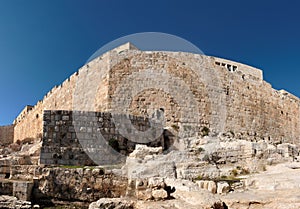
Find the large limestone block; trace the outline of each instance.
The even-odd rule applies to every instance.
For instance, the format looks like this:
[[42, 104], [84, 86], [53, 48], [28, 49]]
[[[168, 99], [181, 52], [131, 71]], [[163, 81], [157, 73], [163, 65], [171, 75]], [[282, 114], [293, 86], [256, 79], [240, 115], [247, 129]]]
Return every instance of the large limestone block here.
[[221, 181], [223, 182], [218, 182], [217, 185], [217, 193], [220, 194], [224, 194], [229, 192], [230, 187], [228, 183], [226, 182]]
[[89, 209], [101, 209], [106, 208], [123, 209], [133, 209], [134, 207], [134, 202], [129, 200], [118, 198], [102, 198], [97, 201], [92, 203], [89, 205]]
[[154, 155], [161, 154], [162, 152], [162, 147], [149, 147], [145, 145], [139, 145], [137, 144], [134, 151], [129, 155], [130, 157], [135, 158], [139, 158], [143, 159], [146, 157], [144, 156], [150, 155]]
[[155, 189], [153, 190], [152, 191], [152, 195], [155, 200], [162, 200], [167, 198], [168, 196], [167, 192], [163, 189]]

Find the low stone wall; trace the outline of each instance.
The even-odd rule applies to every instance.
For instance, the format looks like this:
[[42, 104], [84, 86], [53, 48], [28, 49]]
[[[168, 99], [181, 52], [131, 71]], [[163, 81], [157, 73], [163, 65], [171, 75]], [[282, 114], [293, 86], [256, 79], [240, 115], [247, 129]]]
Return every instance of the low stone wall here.
[[114, 175], [111, 171], [107, 171], [101, 168], [77, 168], [44, 168], [39, 178], [36, 182], [33, 193], [35, 200], [39, 200], [52, 198], [69, 201], [86, 201], [91, 202], [103, 197], [120, 197], [125, 195], [127, 186], [127, 180], [126, 178]]
[[14, 125], [10, 125], [8, 126], [0, 126], [0, 145], [7, 145], [13, 143], [14, 137]]

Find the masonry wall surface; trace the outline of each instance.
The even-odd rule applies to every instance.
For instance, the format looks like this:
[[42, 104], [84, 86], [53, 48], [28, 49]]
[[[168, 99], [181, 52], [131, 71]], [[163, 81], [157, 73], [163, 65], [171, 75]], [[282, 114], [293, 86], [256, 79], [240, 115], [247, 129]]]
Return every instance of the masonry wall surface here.
[[[134, 150], [136, 143], [129, 140], [121, 135], [117, 129], [111, 113], [78, 111], [64, 111], [59, 110], [55, 111], [44, 111], [43, 130], [43, 139], [40, 157], [40, 164], [49, 165], [104, 165], [123, 162], [125, 156]], [[134, 116], [129, 116], [130, 120], [135, 126], [136, 130], [146, 130], [149, 126], [149, 122], [146, 118]], [[156, 140], [147, 144], [151, 146], [164, 146], [163, 135]], [[128, 117], [125, 115], [121, 117]]]
[[[238, 63], [217, 58], [191, 54], [187, 53], [167, 52], [152, 52], [130, 51], [126, 54], [120, 55], [113, 59], [110, 70], [109, 91], [110, 104], [111, 110], [115, 110], [119, 106], [123, 107], [121, 103], [113, 104], [121, 100], [113, 99], [121, 97], [128, 91], [134, 88], [133, 78], [141, 79], [137, 74], [141, 74], [145, 76], [144, 82], [140, 82], [138, 86], [141, 91], [132, 98], [130, 109], [133, 113], [149, 116], [149, 110], [154, 109], [164, 108], [167, 119], [167, 126], [172, 126], [172, 124], [182, 125], [187, 124], [188, 119], [185, 114], [189, 111], [193, 111], [193, 108], [198, 108], [198, 123], [202, 127], [206, 126], [214, 133], [227, 132], [234, 133], [239, 139], [256, 140], [264, 139], [275, 143], [288, 142], [299, 144], [300, 129], [299, 116], [299, 99], [292, 95], [284, 91], [278, 91], [273, 89], [270, 84], [262, 80], [262, 73], [260, 70]], [[185, 95], [184, 87], [193, 93], [197, 106], [193, 106], [190, 102], [178, 101], [179, 95]], [[226, 66], [220, 66], [216, 64], [218, 62], [229, 63], [237, 66], [236, 71], [229, 71]], [[184, 85], [176, 86], [171, 81], [177, 79], [184, 82]], [[163, 80], [165, 74], [170, 75], [172, 79], [168, 80]], [[161, 90], [163, 86], [167, 86], [169, 92]], [[158, 75], [152, 79], [150, 73]], [[120, 85], [122, 87], [120, 91], [117, 90]], [[196, 134], [194, 129], [192, 133]]]
[[[179, 133], [187, 132], [183, 137], [193, 134], [199, 136], [203, 127], [207, 127], [212, 135], [229, 132], [234, 134], [238, 138], [249, 140], [267, 140], [274, 143], [287, 142], [299, 144], [300, 129], [299, 112], [299, 99], [286, 92], [274, 90], [271, 85], [264, 81], [260, 70], [246, 65], [218, 58], [195, 54], [178, 52], [164, 52], [132, 50], [111, 51], [85, 65], [61, 85], [52, 89], [21, 121], [15, 124], [15, 141], [19, 139], [42, 137], [42, 119], [41, 115], [43, 110], [72, 110], [121, 112], [125, 109], [123, 97], [128, 95], [128, 90], [132, 90], [136, 93], [131, 96], [128, 105], [129, 113], [149, 117], [156, 109], [164, 109], [167, 127], [179, 127]], [[192, 97], [188, 98], [191, 93]]]
[[0, 145], [7, 145], [12, 143], [14, 138], [14, 126], [12, 125], [8, 125], [10, 126], [0, 126]]
[[56, 198], [62, 200], [67, 200], [91, 202], [99, 199], [104, 197], [113, 198], [125, 196], [127, 187], [128, 180], [126, 178], [114, 175], [113, 173], [105, 170], [106, 169], [92, 168], [78, 168], [74, 169], [70, 168], [44, 168], [41, 173], [39, 179], [37, 183], [33, 189], [33, 197], [38, 201], [42, 201], [43, 199]]

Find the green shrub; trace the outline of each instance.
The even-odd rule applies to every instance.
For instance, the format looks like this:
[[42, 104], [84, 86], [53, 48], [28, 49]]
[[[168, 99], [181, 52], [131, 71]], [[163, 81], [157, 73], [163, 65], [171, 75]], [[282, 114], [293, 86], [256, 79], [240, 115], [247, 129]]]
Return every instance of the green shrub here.
[[198, 149], [198, 153], [199, 151], [200, 153], [205, 151], [205, 149], [201, 147], [199, 147]]
[[201, 175], [200, 175], [196, 177], [195, 180], [203, 180], [203, 176]]
[[231, 171], [231, 173], [234, 177], [238, 175], [238, 170], [234, 169]]
[[250, 173], [251, 172], [247, 169], [243, 168], [242, 167], [241, 174], [246, 175]]
[[205, 127], [202, 127], [201, 131], [201, 135], [202, 137], [207, 136], [208, 136], [210, 131], [209, 128]]

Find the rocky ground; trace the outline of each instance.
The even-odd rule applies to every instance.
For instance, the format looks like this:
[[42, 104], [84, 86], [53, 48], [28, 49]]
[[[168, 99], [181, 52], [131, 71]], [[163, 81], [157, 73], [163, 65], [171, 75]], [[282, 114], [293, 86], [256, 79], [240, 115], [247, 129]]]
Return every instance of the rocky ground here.
[[17, 191], [15, 185], [21, 185], [19, 181], [33, 181], [32, 201], [21, 200], [11, 196], [5, 195], [0, 196], [0, 208], [40, 208], [44, 206], [35, 205], [40, 197], [49, 197], [54, 205], [60, 205], [59, 208], [87, 208], [94, 209], [99, 208], [136, 209], [177, 209], [211, 208], [220, 209], [231, 208], [235, 209], [283, 208], [300, 208], [300, 166], [297, 147], [290, 144], [280, 144], [276, 145], [263, 141], [249, 141], [234, 139], [225, 136], [217, 138], [191, 138], [182, 140], [176, 149], [164, 150], [160, 147], [148, 147], [144, 145], [137, 145], [135, 149], [127, 158], [125, 165], [118, 167], [103, 168], [98, 166], [94, 167], [48, 167], [38, 165], [38, 160], [41, 143], [38, 141], [34, 143], [15, 144], [1, 150], [2, 155], [0, 161], [3, 181], [1, 181], [0, 191]]
[[176, 208], [180, 209], [187, 208], [191, 209], [208, 208], [218, 208], [247, 209], [276, 208], [281, 209], [283, 208], [292, 209], [300, 208], [300, 163], [293, 162], [295, 163], [284, 163], [272, 166], [268, 166], [264, 172], [247, 175], [243, 177], [244, 186], [242, 190], [238, 191], [232, 191], [228, 193], [214, 194], [207, 190], [199, 187], [192, 181], [183, 180], [165, 179], [166, 183], [175, 187], [176, 191], [170, 195], [173, 197], [162, 200], [156, 200], [154, 199], [145, 201], [125, 198], [116, 198], [114, 199], [104, 198], [89, 205], [89, 209], [104, 208], [115, 208], [150, 209], [154, 208], [159, 209]]
[[292, 162], [294, 163], [284, 163], [272, 166], [268, 166], [266, 171], [256, 174], [249, 175], [245, 180], [245, 191], [239, 192], [233, 192], [226, 195], [221, 199], [228, 205], [229, 208], [286, 208], [293, 209], [300, 208], [300, 163]]

